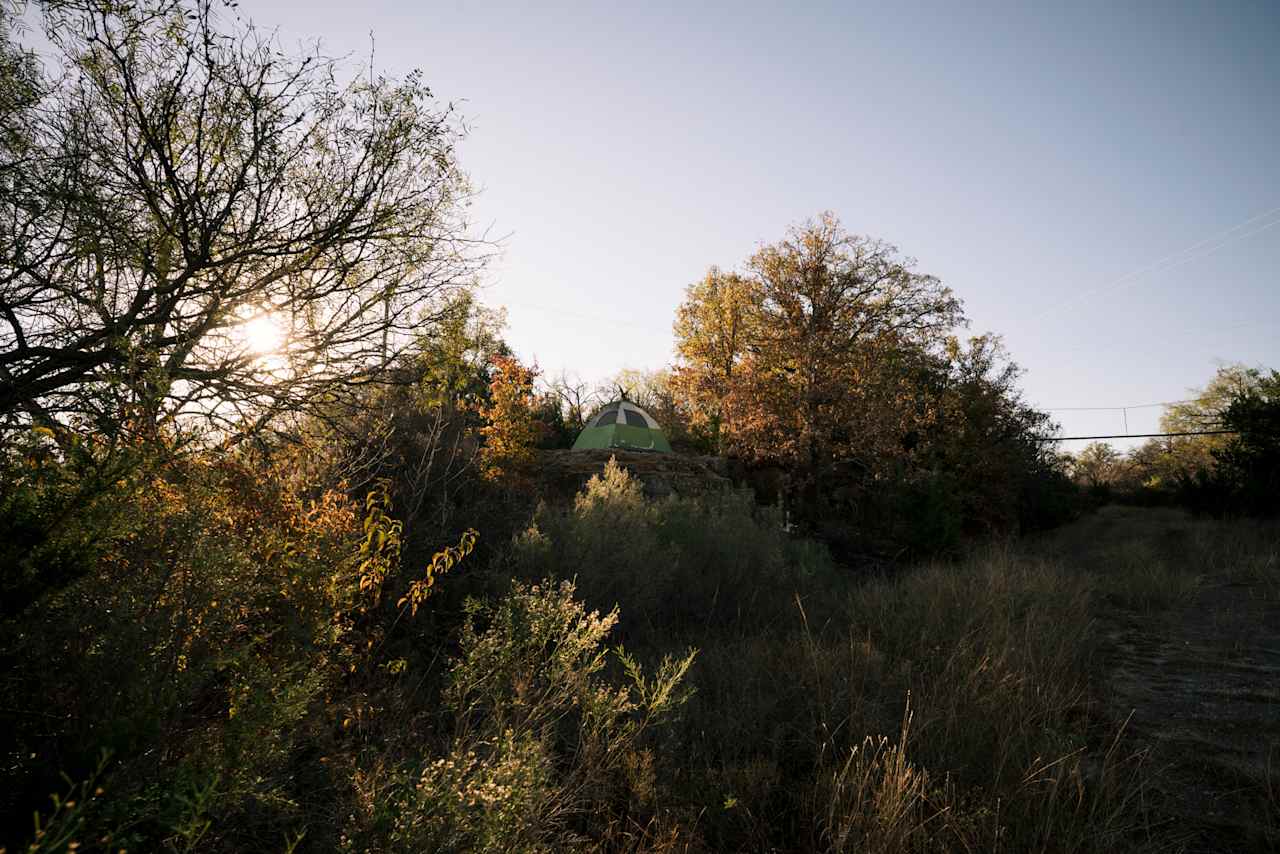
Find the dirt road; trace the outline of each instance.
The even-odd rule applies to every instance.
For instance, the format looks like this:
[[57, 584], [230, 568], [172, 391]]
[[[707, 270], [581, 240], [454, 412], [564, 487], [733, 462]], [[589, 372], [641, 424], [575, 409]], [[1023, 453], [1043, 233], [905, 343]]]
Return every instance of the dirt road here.
[[[1132, 747], [1148, 748], [1155, 775], [1149, 796], [1165, 833], [1188, 852], [1280, 851], [1280, 604], [1275, 525], [1198, 521], [1175, 511], [1108, 507], [1098, 524], [1127, 532], [1120, 550], [1099, 545], [1114, 541], [1114, 529], [1095, 539], [1090, 565], [1100, 572], [1102, 650], [1098, 694], [1107, 718], [1117, 721], [1129, 720], [1126, 737]], [[1108, 575], [1138, 570], [1166, 576], [1163, 602], [1128, 597], [1121, 582], [1108, 592]]]

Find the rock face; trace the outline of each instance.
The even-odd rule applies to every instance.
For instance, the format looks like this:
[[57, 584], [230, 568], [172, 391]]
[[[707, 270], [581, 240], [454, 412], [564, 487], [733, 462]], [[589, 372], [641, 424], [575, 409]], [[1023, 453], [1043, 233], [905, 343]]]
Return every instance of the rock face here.
[[684, 496], [699, 494], [731, 486], [727, 461], [719, 457], [601, 449], [584, 451], [554, 450], [539, 451], [537, 464], [540, 493], [549, 501], [571, 500], [593, 476], [603, 471], [610, 458], [616, 458], [618, 463], [642, 483], [645, 494], [653, 499], [675, 494]]

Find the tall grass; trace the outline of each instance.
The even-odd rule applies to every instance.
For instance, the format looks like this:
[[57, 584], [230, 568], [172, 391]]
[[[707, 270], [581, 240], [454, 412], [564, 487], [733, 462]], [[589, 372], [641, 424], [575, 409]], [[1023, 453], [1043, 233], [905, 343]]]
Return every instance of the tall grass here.
[[[1148, 802], [1153, 765], [1098, 705], [1099, 616], [1120, 607], [1143, 612], [1178, 606], [1210, 575], [1275, 586], [1275, 529], [1246, 523], [1203, 523], [1164, 511], [1106, 511], [1039, 540], [988, 545], [961, 559], [868, 574], [836, 563], [822, 545], [788, 535], [777, 512], [738, 492], [647, 501], [634, 478], [612, 464], [568, 506], [543, 506], [483, 570], [474, 555], [413, 618], [396, 602], [415, 572], [388, 558], [382, 596], [359, 585], [379, 529], [342, 495], [304, 506], [240, 467], [166, 482], [136, 507], [168, 522], [163, 536], [134, 523], [109, 543], [107, 559], [5, 630], [40, 655], [6, 681], [7, 700], [17, 707], [23, 694], [74, 709], [58, 733], [27, 724], [20, 740], [85, 757], [77, 777], [41, 815], [41, 846], [99, 835], [136, 850], [555, 851], [1085, 852], [1177, 849], [1178, 832], [1159, 823]], [[1276, 776], [1270, 773], [1257, 797], [1274, 836]], [[93, 682], [88, 671], [136, 653], [114, 682]], [[91, 764], [101, 746], [115, 750], [106, 766]]]
[[626, 474], [612, 467], [586, 488], [572, 508], [545, 508], [513, 548], [513, 565], [526, 574], [573, 571], [581, 595], [594, 607], [620, 609], [622, 634], [654, 655], [669, 645], [695, 645], [701, 652], [688, 677], [695, 692], [675, 726], [670, 753], [659, 769], [660, 792], [673, 808], [696, 809], [695, 839], [716, 850], [808, 849], [833, 851], [1006, 850], [1098, 851], [1152, 844], [1142, 803], [1144, 759], [1093, 716], [1089, 679], [1095, 651], [1092, 581], [1070, 566], [1005, 545], [987, 548], [958, 563], [936, 563], [880, 578], [863, 578], [833, 563], [821, 548], [789, 539], [776, 516], [734, 496], [646, 503]]
[[1119, 607], [1150, 613], [1186, 603], [1207, 580], [1254, 586], [1259, 595], [1272, 601], [1280, 597], [1280, 527], [1273, 521], [1246, 518], [1224, 519], [1196, 517], [1174, 508], [1140, 508], [1110, 505], [1075, 524], [1043, 536], [1027, 546], [1028, 552], [1058, 556], [1079, 572], [1089, 573], [1099, 593]]

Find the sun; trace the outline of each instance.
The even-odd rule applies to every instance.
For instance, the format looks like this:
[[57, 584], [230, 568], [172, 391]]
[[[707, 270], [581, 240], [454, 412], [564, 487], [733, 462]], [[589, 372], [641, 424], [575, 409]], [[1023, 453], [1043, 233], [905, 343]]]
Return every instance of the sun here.
[[269, 313], [260, 313], [240, 324], [240, 334], [251, 352], [258, 355], [264, 355], [276, 353], [283, 349], [287, 337], [285, 327], [279, 318]]

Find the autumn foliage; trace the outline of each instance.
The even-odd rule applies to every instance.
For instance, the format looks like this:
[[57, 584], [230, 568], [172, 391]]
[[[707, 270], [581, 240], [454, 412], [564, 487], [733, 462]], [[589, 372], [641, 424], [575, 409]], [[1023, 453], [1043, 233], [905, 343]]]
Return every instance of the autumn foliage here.
[[937, 278], [923, 273], [887, 243], [848, 233], [830, 213], [792, 229], [783, 241], [761, 247], [738, 274], [713, 269], [688, 289], [675, 324], [679, 361], [673, 377], [697, 423], [711, 424], [722, 451], [754, 465], [780, 467], [788, 473], [790, 502], [815, 522], [875, 512], [853, 525], [883, 533], [890, 520], [913, 519], [938, 531], [922, 538], [919, 530], [899, 530], [888, 538], [953, 545], [963, 530], [1010, 530], [1026, 520], [1018, 508], [1028, 480], [1056, 481], [1050, 459], [1037, 444], [1050, 428], [1048, 418], [1023, 405], [1014, 382], [1018, 373], [994, 336], [977, 336], [965, 344], [956, 333], [965, 324], [960, 301]]
[[484, 439], [480, 460], [483, 477], [493, 481], [511, 481], [527, 475], [540, 432], [534, 413], [538, 403], [535, 387], [538, 369], [524, 366], [512, 356], [496, 355], [491, 360], [492, 375], [488, 402], [479, 409], [485, 424], [480, 431]]

